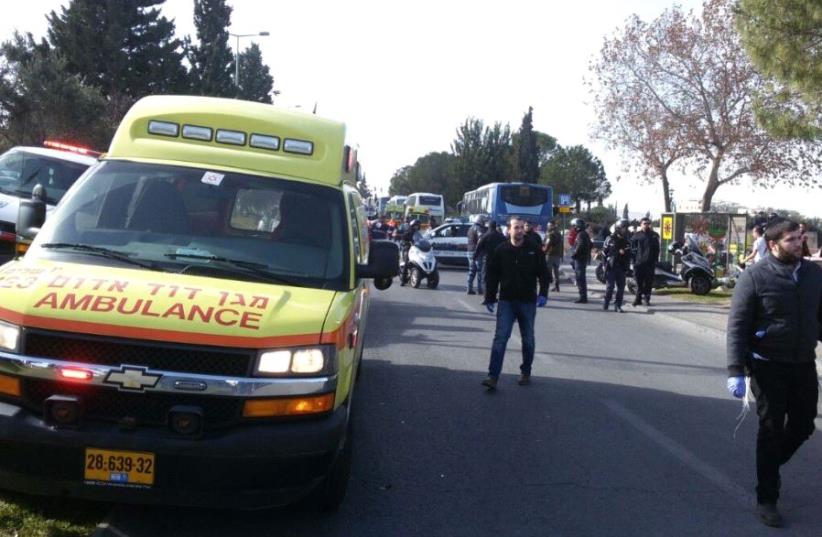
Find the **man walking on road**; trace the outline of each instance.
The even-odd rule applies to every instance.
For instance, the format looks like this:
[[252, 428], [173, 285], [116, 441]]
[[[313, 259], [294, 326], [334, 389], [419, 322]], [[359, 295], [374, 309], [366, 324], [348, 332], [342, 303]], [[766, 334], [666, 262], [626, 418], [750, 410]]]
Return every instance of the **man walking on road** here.
[[590, 262], [592, 245], [590, 237], [586, 230], [586, 224], [582, 219], [576, 218], [571, 222], [577, 232], [572, 257], [573, 264], [579, 296], [575, 303], [587, 303], [587, 267]]
[[555, 292], [559, 292], [559, 269], [563, 254], [563, 243], [562, 236], [558, 230], [556, 225], [552, 220], [548, 225], [545, 247], [544, 248], [547, 258], [548, 267], [552, 272]]
[[[515, 319], [519, 325], [522, 342], [522, 352], [523, 356], [518, 384], [522, 386], [529, 384], [535, 349], [534, 324], [537, 307], [542, 307], [547, 303], [548, 269], [542, 257], [542, 249], [524, 241], [524, 220], [512, 216], [509, 222], [509, 240], [501, 244], [488, 256], [485, 300], [483, 303], [490, 313], [494, 313], [494, 305], [497, 301], [497, 291], [499, 287], [499, 300], [496, 315], [496, 328], [490, 358], [488, 377], [481, 383], [489, 389], [495, 390], [502, 367], [505, 352]], [[537, 283], [540, 289], [537, 294]]]
[[643, 217], [640, 221], [640, 230], [633, 234], [632, 240], [634, 253], [634, 276], [636, 283], [636, 296], [633, 302], [633, 306], [638, 306], [644, 298], [645, 306], [650, 306], [650, 301], [656, 264], [659, 260], [660, 250], [660, 236], [651, 228], [651, 220], [647, 217]]
[[734, 291], [727, 329], [728, 390], [735, 398], [745, 397], [745, 374], [750, 375], [751, 390], [756, 399], [759, 422], [756, 453], [758, 517], [768, 526], [782, 526], [782, 518], [777, 508], [781, 482], [779, 468], [787, 462], [814, 430], [814, 420], [817, 414], [818, 382], [815, 360], [815, 348], [818, 340], [822, 340], [822, 268], [802, 258], [802, 243], [798, 223], [785, 220], [769, 224], [764, 236], [771, 254], [743, 272]]
[[486, 219], [485, 215], [477, 215], [472, 226], [469, 229], [467, 235], [467, 259], [468, 263], [467, 282], [467, 294], [472, 295], [477, 294], [474, 290], [474, 280], [478, 275], [477, 284], [480, 293], [482, 295], [483, 275], [478, 273], [478, 266], [476, 258], [476, 252], [477, 244], [481, 235], [486, 231], [485, 224]]

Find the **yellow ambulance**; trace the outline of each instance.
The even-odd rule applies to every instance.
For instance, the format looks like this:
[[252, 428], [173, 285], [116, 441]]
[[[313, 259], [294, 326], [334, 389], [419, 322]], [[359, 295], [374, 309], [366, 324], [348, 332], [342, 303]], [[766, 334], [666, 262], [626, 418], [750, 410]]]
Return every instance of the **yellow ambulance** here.
[[397, 246], [387, 242], [369, 244], [365, 210], [354, 184], [358, 167], [354, 153], [345, 143], [345, 124], [259, 103], [202, 97], [154, 96], [136, 102], [119, 126], [107, 154], [78, 180], [43, 226], [44, 205], [35, 199], [22, 204], [17, 229], [22, 240], [34, 239], [25, 256], [0, 267], [0, 488], [118, 502], [212, 505], [248, 508], [286, 504], [307, 496], [321, 508], [335, 508], [343, 499], [350, 469], [352, 399], [360, 366], [371, 285], [386, 289], [398, 268]]

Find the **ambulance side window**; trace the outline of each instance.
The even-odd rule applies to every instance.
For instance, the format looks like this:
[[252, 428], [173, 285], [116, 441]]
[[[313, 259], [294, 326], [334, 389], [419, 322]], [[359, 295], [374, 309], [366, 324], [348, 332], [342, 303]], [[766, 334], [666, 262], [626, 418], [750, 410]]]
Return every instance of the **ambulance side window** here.
[[354, 255], [358, 264], [367, 264], [367, 228], [364, 224], [366, 217], [364, 209], [359, 194], [355, 192], [349, 192], [348, 196], [349, 206], [349, 219], [351, 223], [352, 235], [354, 243]]

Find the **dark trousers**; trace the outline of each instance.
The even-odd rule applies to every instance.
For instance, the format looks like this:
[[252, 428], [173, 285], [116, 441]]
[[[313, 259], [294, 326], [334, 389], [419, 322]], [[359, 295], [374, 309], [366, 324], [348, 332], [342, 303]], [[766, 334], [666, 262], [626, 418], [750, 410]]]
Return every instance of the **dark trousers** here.
[[653, 284], [655, 269], [654, 265], [636, 265], [634, 268], [634, 276], [636, 283], [636, 293], [635, 302], [637, 303], [641, 302], [643, 296], [647, 302], [650, 300]]
[[620, 306], [623, 304], [624, 289], [625, 289], [626, 281], [625, 269], [618, 265], [606, 268], [606, 289], [604, 301], [606, 306], [610, 304], [614, 289], [616, 285], [616, 296], [614, 301], [615, 305]]
[[790, 364], [752, 359], [751, 389], [756, 398], [759, 421], [756, 455], [757, 477], [757, 498], [759, 503], [775, 503], [779, 496], [779, 467], [788, 461], [801, 445], [814, 431], [814, 420], [817, 414], [818, 382], [815, 362]]
[[587, 264], [576, 259], [573, 264], [574, 271], [580, 298], [586, 300], [587, 300], [587, 278], [586, 274], [587, 270]]

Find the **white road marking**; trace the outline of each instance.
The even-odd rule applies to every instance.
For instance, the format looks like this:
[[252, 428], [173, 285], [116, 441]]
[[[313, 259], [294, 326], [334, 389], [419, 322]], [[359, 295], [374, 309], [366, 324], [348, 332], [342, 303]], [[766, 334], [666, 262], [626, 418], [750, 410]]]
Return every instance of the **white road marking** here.
[[740, 486], [718, 469], [707, 463], [683, 446], [617, 402], [612, 400], [603, 400], [602, 403], [612, 412], [627, 422], [636, 429], [689, 467], [694, 471], [725, 492], [747, 506], [755, 505], [755, 497]]

